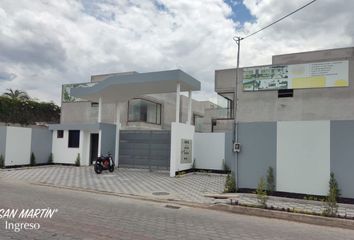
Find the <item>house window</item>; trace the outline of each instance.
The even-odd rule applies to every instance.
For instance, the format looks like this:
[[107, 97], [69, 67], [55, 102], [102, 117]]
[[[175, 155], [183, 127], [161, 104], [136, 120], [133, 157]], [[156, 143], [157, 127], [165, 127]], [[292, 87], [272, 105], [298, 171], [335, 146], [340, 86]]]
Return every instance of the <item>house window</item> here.
[[282, 90], [278, 90], [278, 98], [282, 98], [293, 97], [293, 89], [280, 89]]
[[80, 131], [78, 130], [69, 130], [68, 147], [71, 148], [79, 148], [80, 136]]
[[64, 131], [62, 130], [57, 130], [57, 138], [63, 138], [64, 134]]
[[91, 102], [91, 107], [96, 108], [94, 107], [98, 107], [99, 103], [98, 105], [98, 102]]
[[133, 122], [143, 122], [155, 124], [161, 124], [161, 104], [160, 104], [150, 101], [142, 99], [134, 99], [129, 101], [128, 109], [129, 112], [128, 117], [128, 121]]

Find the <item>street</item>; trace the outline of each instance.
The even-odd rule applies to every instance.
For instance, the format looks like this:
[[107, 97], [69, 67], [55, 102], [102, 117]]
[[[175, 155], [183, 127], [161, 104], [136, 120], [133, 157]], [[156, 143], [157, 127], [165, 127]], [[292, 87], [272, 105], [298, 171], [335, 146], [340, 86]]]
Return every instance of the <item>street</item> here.
[[[59, 209], [51, 218], [32, 218], [22, 219], [16, 218], [10, 219], [0, 218], [0, 240], [15, 239], [131, 239], [137, 240], [142, 239], [322, 239], [354, 239], [354, 231], [336, 228], [332, 228], [250, 216], [240, 215], [196, 208], [169, 206], [165, 203], [157, 203], [114, 196], [41, 186], [20, 182], [1, 179], [0, 184], [0, 209]], [[20, 222], [36, 223], [40, 225], [40, 229], [22, 230], [18, 232], [5, 229], [5, 221], [10, 222]]]

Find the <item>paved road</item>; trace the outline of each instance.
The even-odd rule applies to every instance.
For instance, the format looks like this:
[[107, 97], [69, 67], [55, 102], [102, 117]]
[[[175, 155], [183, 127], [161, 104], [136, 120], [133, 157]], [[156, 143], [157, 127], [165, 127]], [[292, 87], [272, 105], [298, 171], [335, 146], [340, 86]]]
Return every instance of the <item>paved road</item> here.
[[247, 216], [194, 208], [183, 207], [179, 209], [167, 208], [165, 204], [155, 203], [112, 196], [54, 188], [33, 185], [20, 182], [6, 182], [5, 179], [0, 179], [0, 209], [14, 208], [18, 209], [29, 208], [56, 208], [60, 210], [50, 219], [6, 219], [11, 222], [38, 222], [42, 227], [38, 230], [23, 230], [17, 233], [5, 229], [5, 219], [0, 219], [0, 240], [15, 239], [104, 239], [230, 239], [326, 239], [354, 239], [354, 231], [296, 223], [278, 220]]

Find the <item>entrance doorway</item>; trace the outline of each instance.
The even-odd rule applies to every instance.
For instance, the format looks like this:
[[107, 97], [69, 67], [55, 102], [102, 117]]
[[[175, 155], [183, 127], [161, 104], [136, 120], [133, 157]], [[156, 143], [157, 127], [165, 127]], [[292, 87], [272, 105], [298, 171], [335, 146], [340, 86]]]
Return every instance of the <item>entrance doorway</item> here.
[[95, 162], [98, 155], [98, 144], [99, 134], [95, 133], [92, 133], [90, 136], [90, 164], [91, 166], [94, 160]]
[[152, 170], [154, 169], [169, 170], [170, 166], [171, 133], [170, 131], [164, 130], [120, 130], [119, 157], [119, 167], [138, 168], [144, 168]]

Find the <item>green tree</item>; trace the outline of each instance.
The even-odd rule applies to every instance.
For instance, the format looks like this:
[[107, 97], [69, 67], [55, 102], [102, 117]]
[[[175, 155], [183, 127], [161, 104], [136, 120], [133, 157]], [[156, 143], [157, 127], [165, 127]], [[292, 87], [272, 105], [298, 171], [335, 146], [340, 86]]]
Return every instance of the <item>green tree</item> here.
[[330, 175], [329, 186], [329, 190], [326, 199], [325, 204], [325, 208], [323, 212], [323, 215], [333, 217], [337, 215], [338, 209], [337, 200], [338, 198], [341, 194], [340, 189], [336, 180], [333, 172], [331, 172]]
[[28, 94], [24, 91], [19, 90], [7, 89], [7, 92], [4, 93], [3, 96], [8, 97], [12, 99], [21, 100], [29, 100], [30, 98]]
[[34, 124], [37, 122], [58, 123], [60, 118], [60, 107], [51, 102], [50, 103], [44, 102], [38, 102], [31, 100], [23, 100], [13, 99], [9, 97], [0, 96], [0, 122], [11, 123], [18, 123], [22, 125]]
[[36, 159], [34, 154], [32, 151], [30, 159], [30, 164], [31, 166], [35, 166], [36, 164]]
[[80, 153], [78, 153], [77, 156], [75, 163], [75, 166], [80, 166]]
[[50, 164], [53, 164], [53, 155], [51, 152], [48, 158], [48, 162], [46, 163]]
[[274, 172], [272, 167], [269, 167], [267, 171], [267, 190], [270, 194], [271, 193], [275, 191], [275, 189]]
[[256, 190], [257, 198], [258, 202], [261, 206], [262, 208], [266, 208], [266, 203], [268, 199], [267, 193], [266, 190], [266, 183], [263, 177], [261, 177]]
[[0, 154], [0, 168], [4, 168], [5, 166], [5, 162], [4, 158], [2, 154]]
[[237, 188], [236, 190], [236, 185], [235, 178], [234, 174], [228, 174], [226, 178], [224, 190], [225, 193], [232, 193], [236, 192]]

